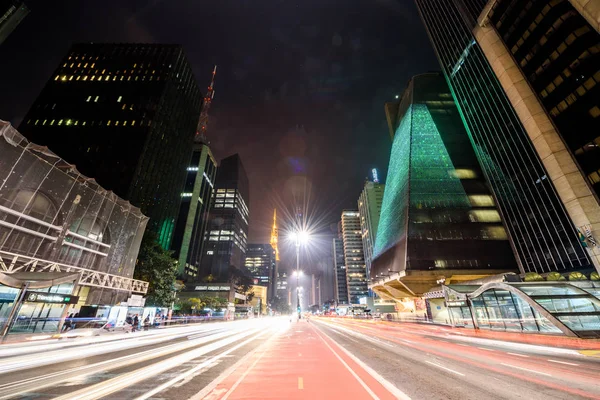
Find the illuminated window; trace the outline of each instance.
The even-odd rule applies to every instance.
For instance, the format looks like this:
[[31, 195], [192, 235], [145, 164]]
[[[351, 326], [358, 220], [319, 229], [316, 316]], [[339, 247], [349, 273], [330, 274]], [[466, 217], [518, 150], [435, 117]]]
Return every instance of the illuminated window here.
[[590, 115], [594, 118], [596, 118], [600, 116], [600, 108], [597, 106], [595, 106], [589, 110]]
[[72, 124], [72, 120], [70, 119], [69, 118], [66, 122], [66, 125], [69, 126]]
[[459, 179], [473, 179], [477, 178], [477, 174], [473, 170], [467, 169], [456, 169], [453, 171], [451, 171], [451, 176], [452, 176]]
[[589, 173], [588, 177], [592, 183], [592, 184], [596, 184], [596, 183], [600, 182], [600, 174], [599, 176], [598, 172], [594, 172], [590, 174]]
[[57, 75], [54, 80], [55, 80], [55, 81], [59, 79], [59, 75]]
[[91, 101], [91, 97], [93, 96], [88, 96], [88, 99], [87, 97], [86, 102], [90, 102]]
[[83, 76], [83, 80], [86, 81], [88, 78], [88, 76]]
[[92, 76], [90, 80], [93, 81], [95, 80], [95, 76]]
[[115, 126], [119, 126], [119, 121], [116, 121], [115, 124]]
[[499, 213], [495, 210], [471, 210], [469, 213], [469, 218], [471, 222], [499, 222], [501, 221]]
[[110, 77], [111, 76], [106, 76], [105, 81], [109, 81]]
[[67, 78], [66, 75], [63, 75], [61, 78], [62, 81], [66, 81]]
[[492, 196], [490, 195], [470, 195], [468, 197], [472, 206], [475, 207], [489, 207], [494, 206], [494, 200]]
[[63, 121], [63, 119], [60, 119], [58, 123], [59, 126], [62, 125]]
[[110, 119], [107, 123], [107, 126], [110, 126], [111, 125], [111, 121]]
[[214, 253], [214, 251], [212, 250], [208, 250], [206, 254], [209, 255], [213, 255]]
[[119, 96], [117, 100], [118, 103], [120, 103], [122, 99], [122, 96]]
[[98, 102], [99, 98], [99, 96], [96, 96], [94, 102]]
[[134, 119], [131, 124], [133, 126], [135, 126], [136, 121]]

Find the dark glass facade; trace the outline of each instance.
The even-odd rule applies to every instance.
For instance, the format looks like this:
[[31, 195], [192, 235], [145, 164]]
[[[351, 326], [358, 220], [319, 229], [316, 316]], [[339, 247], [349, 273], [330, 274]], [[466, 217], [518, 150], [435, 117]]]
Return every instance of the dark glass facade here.
[[243, 270], [247, 244], [249, 209], [249, 182], [246, 172], [239, 155], [235, 154], [222, 160], [218, 168], [208, 225], [206, 229], [204, 251], [202, 258], [201, 271], [199, 277], [202, 278], [210, 274], [217, 279], [227, 279], [229, 266], [233, 266]]
[[16, 28], [27, 15], [30, 11], [23, 1], [15, 0], [0, 0], [0, 43], [1, 45]]
[[276, 260], [275, 251], [270, 244], [248, 244], [245, 257], [245, 266], [254, 280], [255, 284], [267, 287], [268, 291], [267, 295], [270, 300], [276, 288], [274, 273]]
[[494, 273], [504, 271], [516, 271], [517, 267], [502, 220], [479, 165], [443, 75], [434, 73], [416, 76], [411, 81], [400, 102], [386, 185], [371, 271], [371, 279], [377, 281], [393, 273], [408, 274], [415, 271], [476, 271]]
[[547, 0], [498, 0], [490, 14], [491, 21], [557, 128], [564, 141], [573, 154], [597, 196], [600, 195], [600, 100], [600, 35], [573, 6], [568, 0], [551, 1]]
[[46, 146], [72, 164], [85, 175], [94, 177], [101, 185], [129, 201], [150, 218], [149, 228], [158, 233], [161, 245], [165, 248], [169, 248], [181, 198], [181, 195], [200, 111], [202, 96], [181, 46], [174, 45], [120, 44], [75, 44], [69, 51], [23, 120], [20, 129], [30, 140]]
[[194, 144], [191, 161], [187, 169], [185, 185], [181, 194], [181, 202], [172, 242], [171, 248], [174, 252], [173, 256], [179, 260], [179, 277], [184, 280], [194, 280], [198, 275], [203, 251], [204, 239], [212, 197], [217, 168], [217, 165], [208, 145], [200, 141]]
[[360, 216], [358, 210], [343, 210], [341, 218], [342, 235], [344, 256], [346, 281], [348, 293], [349, 304], [359, 304], [361, 298], [368, 296], [368, 285], [366, 273], [366, 266], [362, 244], [362, 234], [360, 222]]
[[578, 270], [591, 270], [594, 266], [579, 239], [576, 230], [568, 216], [528, 136], [473, 35], [472, 30], [485, 2], [481, 1], [437, 0], [415, 0], [468, 133], [479, 162], [492, 189], [505, 222], [522, 272], [543, 272]]
[[340, 238], [333, 238], [333, 254], [335, 273], [334, 275], [335, 279], [334, 296], [338, 304], [348, 304], [348, 288], [346, 280], [346, 270], [344, 258], [344, 253], [343, 240]]

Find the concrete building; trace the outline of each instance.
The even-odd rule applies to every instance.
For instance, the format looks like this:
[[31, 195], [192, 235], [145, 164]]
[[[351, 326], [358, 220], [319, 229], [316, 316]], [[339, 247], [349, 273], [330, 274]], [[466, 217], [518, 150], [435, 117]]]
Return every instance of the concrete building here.
[[521, 272], [547, 274], [556, 271], [567, 274], [575, 270], [587, 274], [600, 267], [600, 248], [595, 244], [600, 232], [600, 216], [594, 171], [598, 158], [594, 140], [598, 136], [597, 99], [598, 33], [597, 2], [582, 2], [578, 0], [496, 1], [470, 0], [415, 0], [481, 165], [491, 186], [507, 226]]
[[209, 220], [205, 236], [206, 241], [202, 258], [200, 277], [202, 278], [208, 275], [221, 279], [227, 277], [229, 266], [233, 266], [244, 271], [244, 262], [247, 246], [249, 208], [249, 181], [244, 167], [238, 154], [222, 159], [218, 168]]
[[441, 73], [430, 73], [415, 76], [411, 79], [396, 108], [394, 138], [371, 271], [371, 288], [384, 299], [397, 299], [419, 297], [442, 280], [457, 282], [500, 273], [516, 271], [517, 267], [502, 219], [489, 189], [445, 80]]
[[373, 250], [376, 238], [378, 228], [385, 185], [378, 182], [377, 176], [375, 171], [374, 180], [366, 182], [358, 201], [358, 207], [360, 218], [362, 242], [367, 273], [367, 277], [370, 277], [371, 262], [373, 255]]
[[343, 239], [341, 238], [334, 238], [333, 240], [334, 282], [335, 280], [334, 289], [334, 299], [339, 304], [349, 304], [348, 295], [348, 287], [346, 279], [346, 268], [344, 258], [344, 250]]
[[273, 280], [273, 275], [276, 264], [276, 252], [270, 244], [248, 244], [245, 257], [245, 266], [254, 280], [255, 285], [267, 287], [269, 291], [269, 299], [275, 291], [276, 285]]
[[31, 141], [46, 146], [68, 162], [74, 163], [83, 174], [94, 177], [100, 185], [129, 201], [150, 218], [148, 228], [157, 233], [162, 247], [169, 250], [181, 200], [181, 194], [190, 160], [194, 138], [199, 117], [202, 97], [192, 71], [181, 46], [150, 44], [103, 44], [85, 43], [73, 45], [61, 61], [24, 119], [19, 129]]
[[179, 267], [178, 274], [179, 278], [185, 281], [190, 280], [197, 280], [201, 263], [204, 246], [204, 239], [212, 197], [217, 168], [217, 164], [208, 145], [198, 136], [193, 146], [192, 157], [187, 170], [185, 185], [181, 194], [181, 202], [172, 242], [171, 248], [174, 252], [173, 256], [177, 258]]
[[1, 45], [29, 13], [30, 11], [23, 1], [17, 0], [0, 0], [0, 43]]
[[368, 288], [365, 263], [362, 242], [359, 211], [355, 210], [343, 210], [341, 217], [342, 236], [346, 274], [346, 278], [349, 304], [359, 304], [360, 298], [368, 296]]

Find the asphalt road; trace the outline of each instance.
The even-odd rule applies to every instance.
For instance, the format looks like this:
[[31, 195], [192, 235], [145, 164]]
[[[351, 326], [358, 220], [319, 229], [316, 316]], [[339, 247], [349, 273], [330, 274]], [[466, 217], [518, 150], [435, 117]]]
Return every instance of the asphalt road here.
[[573, 350], [520, 344], [470, 337], [459, 332], [412, 324], [393, 324], [347, 319], [314, 318], [290, 323], [289, 318], [264, 318], [251, 320], [167, 328], [131, 334], [110, 334], [92, 338], [0, 345], [0, 399], [179, 399], [311, 399], [454, 399], [600, 399], [600, 359]]
[[323, 333], [347, 350], [412, 399], [459, 399], [463, 400], [500, 399], [600, 399], [600, 358], [581, 355], [578, 351], [474, 338], [426, 327], [385, 324], [347, 319], [322, 319], [311, 321]]
[[186, 399], [192, 397], [239, 360], [278, 333], [289, 327], [289, 319], [265, 319], [250, 320], [220, 323], [210, 323], [192, 326], [168, 328], [130, 334], [108, 335], [97, 337], [28, 344], [5, 345], [0, 347], [0, 399], [95, 399], [99, 398], [120, 399], [145, 399], [150, 398], [173, 399]]

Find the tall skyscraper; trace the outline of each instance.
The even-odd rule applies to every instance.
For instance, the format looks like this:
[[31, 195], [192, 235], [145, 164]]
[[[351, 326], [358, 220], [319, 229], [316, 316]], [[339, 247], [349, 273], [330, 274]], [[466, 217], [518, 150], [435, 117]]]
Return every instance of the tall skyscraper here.
[[244, 167], [238, 153], [221, 160], [218, 168], [213, 199], [208, 224], [205, 235], [207, 242], [204, 248], [200, 277], [211, 274], [219, 280], [227, 277], [229, 266], [234, 266], [241, 270], [244, 266], [244, 259], [247, 247], [249, 208], [249, 181]]
[[17, 0], [0, 0], [0, 43], [1, 45], [16, 28], [30, 11], [23, 1]]
[[276, 252], [270, 244], [248, 244], [245, 256], [245, 266], [254, 280], [255, 284], [267, 287], [268, 288], [267, 295], [270, 300], [275, 292], [277, 287], [273, 277], [273, 271], [275, 270], [276, 260]]
[[493, 70], [540, 157], [568, 213], [580, 233], [588, 237], [588, 246], [593, 260], [600, 272], [600, 249], [593, 245], [593, 236], [600, 237], [600, 101], [600, 34], [597, 29], [600, 10], [596, 4], [596, 18], [593, 27], [577, 9], [578, 2], [539, 0], [514, 1], [499, 0], [480, 15], [474, 33], [476, 39]]
[[204, 237], [207, 225], [217, 168], [217, 164], [208, 145], [198, 136], [194, 144], [191, 161], [187, 169], [187, 175], [181, 198], [181, 202], [171, 248], [174, 252], [174, 257], [178, 258], [178, 276], [184, 280], [193, 280], [198, 277], [204, 245]]
[[[484, 0], [415, 0], [478, 158], [505, 220], [521, 271], [542, 273], [578, 271], [589, 272], [597, 262], [599, 249], [581, 241], [577, 229], [589, 227], [597, 232], [599, 218], [587, 210], [595, 207], [589, 186], [577, 171], [569, 153], [558, 149], [563, 146], [550, 120], [544, 116], [541, 106], [535, 104], [535, 96], [524, 96], [528, 99], [513, 101], [530, 89], [527, 82], [522, 80], [509, 91], [502, 88], [520, 73], [518, 68], [512, 68], [510, 72], [505, 67], [515, 62], [509, 53], [495, 60], [492, 67], [478, 40], [490, 40], [489, 46], [499, 51], [503, 44], [477, 32], [477, 41], [474, 32], [479, 18], [483, 23], [489, 10]], [[532, 47], [562, 46], [553, 40]], [[526, 2], [519, 2], [520, 13], [526, 14]], [[559, 58], [559, 51], [552, 51], [548, 63], [552, 64], [552, 57]], [[555, 5], [567, 2], [558, 0], [539, 2]], [[495, 71], [507, 70], [498, 80]], [[551, 69], [563, 70], [567, 65], [560, 68], [558, 62]], [[561, 30], [569, 28], [573, 21], [563, 25]], [[547, 18], [545, 31], [551, 28]], [[516, 30], [520, 24], [516, 23], [512, 27]], [[553, 22], [559, 23], [560, 15]]]
[[342, 234], [344, 258], [346, 269], [346, 278], [349, 304], [359, 304], [359, 299], [368, 295], [368, 288], [365, 263], [362, 242], [359, 212], [356, 210], [343, 210], [341, 218]]
[[98, 183], [140, 208], [150, 219], [148, 227], [158, 233], [161, 246], [169, 248], [188, 166], [199, 116], [202, 97], [181, 46], [145, 44], [74, 44], [60, 64], [25, 117], [20, 129], [30, 140], [46, 146], [72, 164], [85, 175], [95, 177]]
[[335, 301], [339, 304], [349, 304], [348, 299], [348, 288], [346, 280], [346, 270], [344, 258], [344, 253], [343, 238], [333, 238], [333, 250], [334, 272], [334, 295]]
[[441, 277], [453, 282], [500, 273], [517, 271], [517, 267], [501, 217], [481, 171], [458, 112], [442, 74], [430, 73], [413, 77], [398, 104], [396, 126], [371, 272], [372, 289], [384, 298], [420, 296], [434, 286]]
[[360, 218], [362, 240], [367, 274], [369, 279], [374, 246], [379, 222], [385, 185], [378, 182], [376, 171], [372, 181], [367, 181], [359, 198], [358, 203], [358, 207]]

